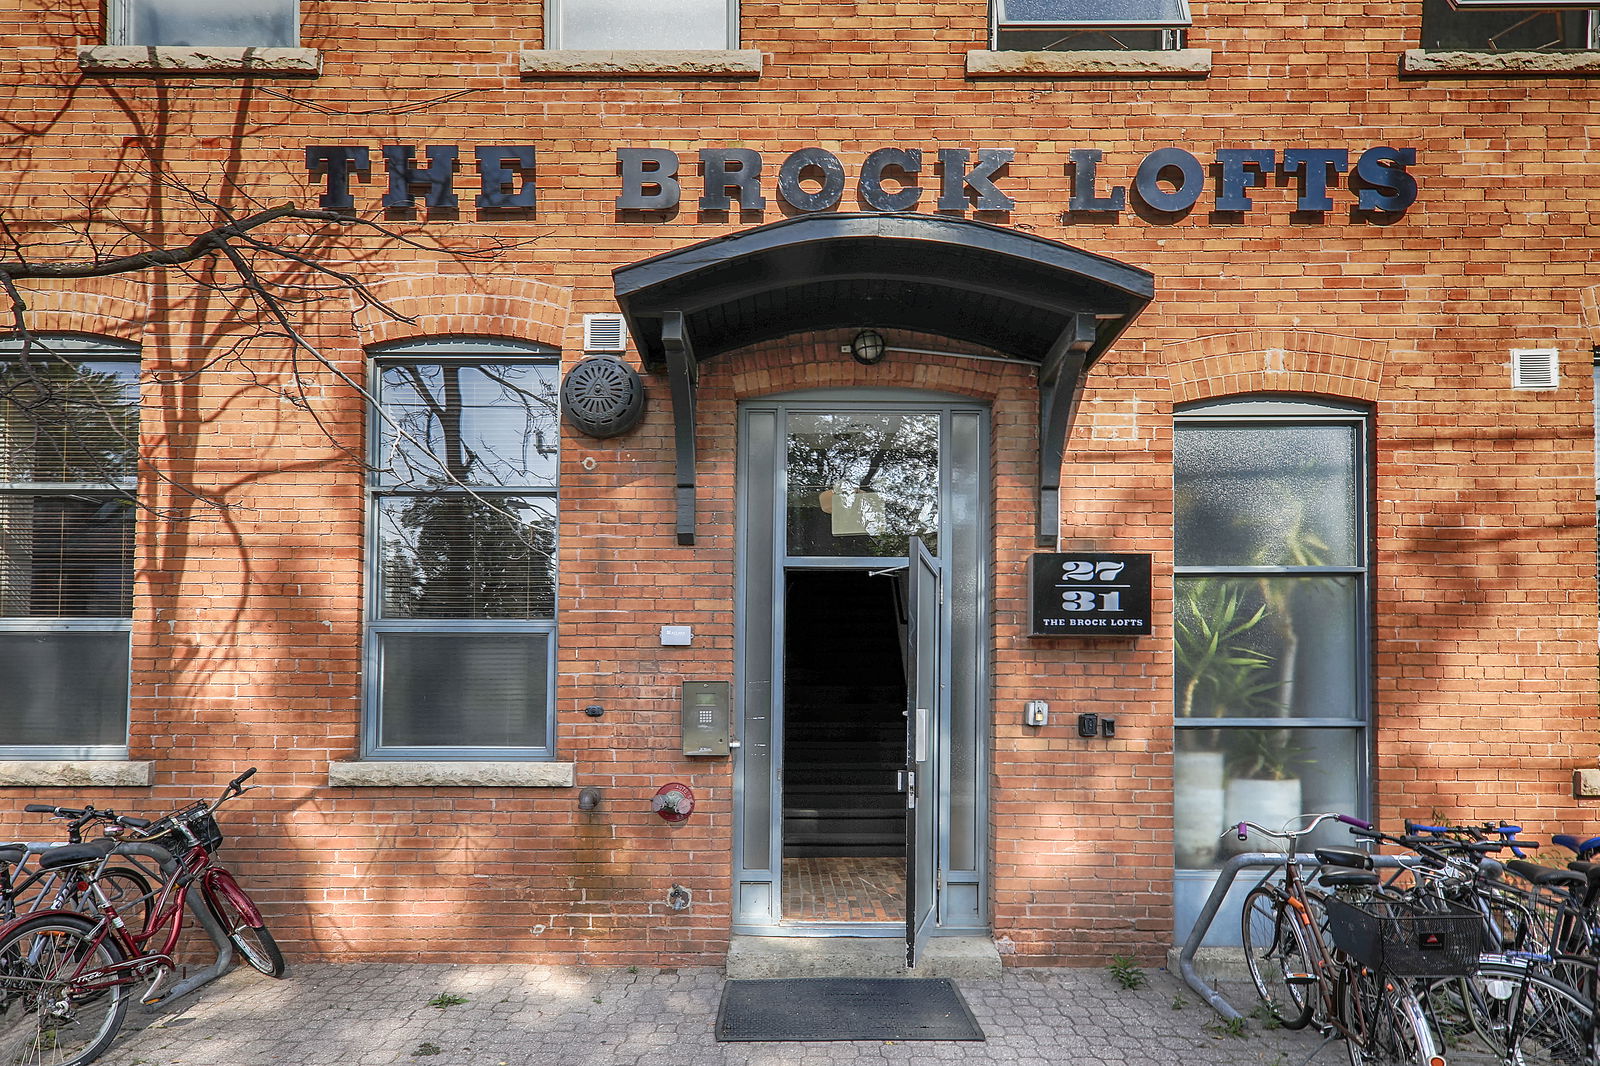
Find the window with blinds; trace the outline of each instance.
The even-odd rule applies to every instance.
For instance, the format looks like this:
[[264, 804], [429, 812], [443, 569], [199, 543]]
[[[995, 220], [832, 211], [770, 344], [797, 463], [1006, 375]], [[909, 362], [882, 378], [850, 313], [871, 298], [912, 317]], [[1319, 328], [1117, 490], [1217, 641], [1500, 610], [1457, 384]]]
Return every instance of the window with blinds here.
[[79, 758], [126, 756], [126, 745], [139, 415], [137, 350], [129, 346], [86, 338], [48, 337], [30, 341], [0, 340], [0, 678], [0, 755]]
[[375, 410], [371, 464], [373, 597], [369, 611], [367, 752], [386, 757], [537, 757], [551, 754], [554, 644], [559, 416], [557, 352], [540, 346], [472, 341], [430, 343], [382, 353], [375, 365]]

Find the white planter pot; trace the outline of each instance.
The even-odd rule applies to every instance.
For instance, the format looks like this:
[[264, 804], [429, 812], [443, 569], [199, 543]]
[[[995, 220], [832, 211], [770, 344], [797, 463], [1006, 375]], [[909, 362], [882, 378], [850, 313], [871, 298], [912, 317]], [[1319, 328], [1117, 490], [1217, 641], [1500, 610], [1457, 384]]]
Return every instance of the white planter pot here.
[[1176, 865], [1180, 868], [1205, 868], [1214, 865], [1220, 836], [1225, 826], [1224, 754], [1220, 752], [1179, 752], [1174, 753], [1174, 842]]
[[[1244, 778], [1236, 778], [1229, 782], [1226, 792], [1226, 824], [1231, 826], [1243, 821], [1253, 822], [1276, 831], [1301, 814], [1302, 789], [1300, 779], [1272, 780]], [[1230, 835], [1224, 850], [1234, 853], [1259, 850], [1272, 851], [1279, 849], [1279, 843], [1269, 838], [1239, 842], [1236, 835]]]

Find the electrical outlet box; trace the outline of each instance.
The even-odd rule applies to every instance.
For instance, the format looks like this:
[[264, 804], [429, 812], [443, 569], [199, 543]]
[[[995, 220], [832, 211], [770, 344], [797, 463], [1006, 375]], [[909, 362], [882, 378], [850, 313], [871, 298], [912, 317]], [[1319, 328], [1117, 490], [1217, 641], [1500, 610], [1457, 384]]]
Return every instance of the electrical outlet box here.
[[1116, 737], [1116, 724], [1114, 719], [1105, 717], [1100, 718], [1101, 736], [1108, 738]]
[[1099, 733], [1099, 716], [1094, 713], [1079, 713], [1078, 718], [1078, 736], [1083, 737], [1096, 737]]
[[1032, 727], [1043, 727], [1048, 723], [1049, 706], [1046, 701], [1035, 700], [1026, 702], [1024, 716], [1025, 725]]

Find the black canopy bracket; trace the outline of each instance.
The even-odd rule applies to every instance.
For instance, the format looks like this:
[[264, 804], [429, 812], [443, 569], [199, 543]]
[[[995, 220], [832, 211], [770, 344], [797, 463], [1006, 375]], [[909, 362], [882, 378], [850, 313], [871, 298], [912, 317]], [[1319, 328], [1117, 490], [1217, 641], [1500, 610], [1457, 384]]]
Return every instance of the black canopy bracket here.
[[697, 426], [696, 403], [699, 368], [688, 333], [684, 314], [680, 311], [668, 311], [662, 317], [661, 338], [666, 360], [674, 417], [676, 496], [676, 534], [679, 545], [693, 545], [695, 541], [696, 505], [696, 438]]
[[1089, 351], [1095, 337], [1094, 315], [1080, 314], [1074, 316], [1038, 366], [1039, 405], [1037, 546], [1057, 550], [1060, 536], [1060, 486], [1065, 447], [1083, 394]]

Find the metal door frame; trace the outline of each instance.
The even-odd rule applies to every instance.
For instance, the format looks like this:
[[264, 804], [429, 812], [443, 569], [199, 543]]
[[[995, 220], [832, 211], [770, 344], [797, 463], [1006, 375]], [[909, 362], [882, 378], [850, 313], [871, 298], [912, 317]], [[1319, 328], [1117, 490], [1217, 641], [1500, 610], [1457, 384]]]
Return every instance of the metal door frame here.
[[[909, 566], [903, 557], [788, 557], [785, 539], [786, 476], [783, 443], [789, 412], [923, 412], [940, 414], [939, 562], [945, 569], [952, 539], [951, 472], [948, 446], [953, 412], [978, 415], [980, 459], [976, 476], [977, 545], [981, 561], [973, 591], [978, 628], [973, 675], [975, 726], [973, 774], [978, 837], [974, 870], [948, 870], [951, 778], [949, 698], [943, 699], [938, 731], [938, 770], [933, 793], [938, 803], [939, 894], [936, 920], [942, 931], [968, 933], [988, 931], [989, 838], [987, 828], [989, 757], [992, 728], [989, 659], [993, 642], [989, 582], [993, 548], [988, 407], [969, 398], [914, 390], [832, 389], [780, 394], [740, 403], [737, 486], [736, 635], [736, 736], [734, 790], [732, 932], [746, 935], [904, 937], [904, 922], [864, 923], [783, 922], [781, 907], [782, 810], [781, 806], [784, 604], [784, 577], [788, 569], [884, 570]], [[948, 595], [939, 610], [940, 688], [950, 693], [952, 604]], [[755, 471], [751, 453], [752, 419], [772, 419], [771, 466]], [[746, 854], [752, 807], [765, 819], [766, 855]], [[770, 678], [753, 681], [749, 667], [753, 653], [765, 658]], [[960, 890], [964, 910], [951, 914], [949, 888]], [[754, 725], [765, 729], [766, 746], [750, 743]], [[765, 514], [752, 513], [754, 497], [771, 502]], [[766, 647], [756, 648], [751, 623], [767, 636]], [[760, 803], [750, 803], [752, 791], [761, 792]]]

